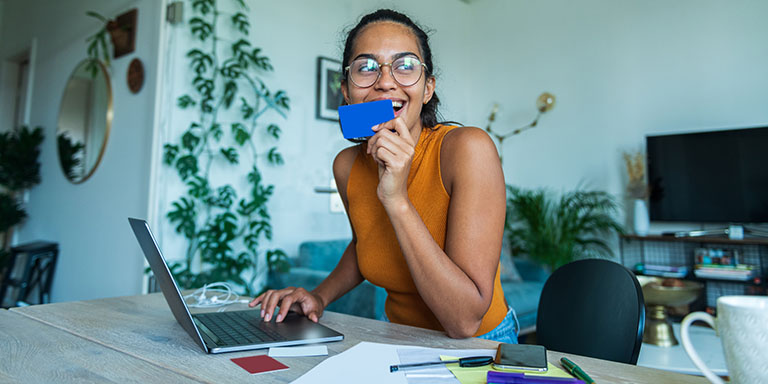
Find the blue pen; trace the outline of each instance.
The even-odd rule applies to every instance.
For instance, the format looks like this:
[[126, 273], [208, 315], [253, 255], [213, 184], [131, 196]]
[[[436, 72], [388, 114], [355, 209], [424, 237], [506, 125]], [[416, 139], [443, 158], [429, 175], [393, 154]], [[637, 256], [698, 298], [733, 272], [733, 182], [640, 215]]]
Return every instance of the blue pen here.
[[521, 373], [508, 372], [488, 371], [487, 376], [487, 383], [490, 384], [580, 384], [584, 384], [584, 382], [578, 379], [572, 378], [566, 378], [542, 376], [528, 375]]

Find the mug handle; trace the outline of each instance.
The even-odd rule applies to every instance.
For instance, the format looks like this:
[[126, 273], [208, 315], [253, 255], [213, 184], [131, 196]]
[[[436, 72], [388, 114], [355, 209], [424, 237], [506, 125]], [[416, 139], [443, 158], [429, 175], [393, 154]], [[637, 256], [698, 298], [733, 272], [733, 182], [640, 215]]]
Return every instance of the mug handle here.
[[696, 352], [691, 342], [689, 335], [689, 331], [690, 325], [696, 321], [704, 321], [714, 329], [717, 330], [715, 323], [715, 318], [709, 314], [704, 312], [694, 312], [686, 316], [683, 320], [681, 326], [681, 337], [683, 346], [686, 352], [692, 361], [710, 382], [714, 384], [724, 384], [724, 381], [707, 367]]

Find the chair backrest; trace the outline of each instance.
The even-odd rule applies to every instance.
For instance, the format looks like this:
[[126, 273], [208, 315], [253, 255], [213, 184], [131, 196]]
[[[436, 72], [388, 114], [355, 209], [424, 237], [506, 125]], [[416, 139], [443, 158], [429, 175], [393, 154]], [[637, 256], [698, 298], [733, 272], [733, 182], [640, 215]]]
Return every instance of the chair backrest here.
[[536, 332], [538, 343], [552, 350], [631, 364], [637, 363], [645, 321], [645, 308], [642, 290], [634, 274], [623, 266], [612, 261], [597, 259], [584, 259], [567, 264], [554, 271], [545, 284], [540, 299], [538, 311]]

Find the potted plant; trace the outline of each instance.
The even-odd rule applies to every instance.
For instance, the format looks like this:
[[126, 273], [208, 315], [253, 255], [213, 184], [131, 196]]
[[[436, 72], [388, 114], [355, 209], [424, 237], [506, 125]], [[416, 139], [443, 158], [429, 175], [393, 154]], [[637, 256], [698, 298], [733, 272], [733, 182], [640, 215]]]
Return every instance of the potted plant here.
[[576, 259], [591, 257], [612, 257], [613, 253], [607, 242], [608, 237], [615, 233], [623, 233], [622, 227], [613, 217], [617, 209], [617, 205], [612, 197], [606, 192], [577, 190], [564, 193], [558, 199], [545, 189], [527, 190], [507, 185], [508, 192], [505, 234], [510, 244], [512, 256], [524, 255], [547, 266], [553, 271], [557, 268]]
[[21, 201], [22, 192], [40, 183], [40, 164], [38, 160], [40, 152], [40, 145], [43, 140], [42, 128], [38, 127], [32, 130], [24, 126], [8, 132], [0, 133], [0, 231], [3, 235], [2, 246], [0, 250], [0, 272], [5, 264], [5, 258], [9, 249], [14, 227], [23, 221], [27, 216]]

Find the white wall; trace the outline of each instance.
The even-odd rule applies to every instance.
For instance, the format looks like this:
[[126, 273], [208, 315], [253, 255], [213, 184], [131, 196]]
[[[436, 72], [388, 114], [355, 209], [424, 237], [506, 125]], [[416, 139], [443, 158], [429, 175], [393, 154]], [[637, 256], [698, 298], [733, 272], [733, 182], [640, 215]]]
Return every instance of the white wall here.
[[[265, 79], [273, 89], [285, 89], [292, 100], [288, 120], [274, 119], [284, 130], [279, 145], [287, 164], [275, 168], [262, 164], [266, 180], [277, 187], [270, 205], [275, 237], [272, 247], [280, 247], [293, 256], [302, 240], [349, 237], [346, 216], [328, 212], [328, 196], [313, 193], [314, 186], [326, 186], [331, 176], [331, 160], [347, 143], [340, 138], [337, 124], [315, 119], [315, 68], [317, 56], [340, 58], [344, 28], [352, 26], [360, 15], [379, 7], [394, 6], [434, 30], [432, 41], [444, 118], [484, 127], [493, 102], [502, 105], [495, 127], [519, 127], [535, 116], [534, 100], [544, 90], [557, 96], [557, 107], [542, 118], [538, 127], [507, 140], [503, 150], [507, 183], [528, 187], [549, 187], [557, 191], [574, 188], [580, 183], [621, 195], [624, 181], [621, 151], [642, 147], [644, 134], [754, 125], [768, 123], [768, 83], [767, 2], [759, 0], [720, 1], [716, 0], [634, 1], [592, 0], [477, 0], [470, 5], [452, 0], [394, 1], [334, 1], [288, 0], [279, 2], [251, 2], [252, 42], [271, 58], [276, 71]], [[165, 219], [171, 201], [179, 195], [175, 172], [156, 163], [163, 144], [183, 129], [184, 114], [174, 106], [186, 83], [187, 25], [171, 26], [161, 21], [161, 6], [152, 1], [78, 1], [76, 5], [37, 1], [5, 3], [0, 35], [5, 37], [0, 53], [19, 51], [35, 35], [39, 40], [32, 124], [47, 127], [43, 153], [43, 184], [32, 191], [31, 218], [22, 228], [22, 240], [43, 238], [62, 242], [62, 257], [54, 289], [54, 300], [69, 300], [140, 292], [141, 256], [125, 221], [125, 216], [148, 216], [169, 259], [182, 257], [183, 245]], [[116, 114], [105, 157], [92, 179], [79, 186], [70, 185], [61, 175], [52, 138], [60, 95], [70, 70], [85, 53], [84, 38], [94, 32], [95, 25], [82, 16], [86, 8], [113, 15], [136, 5], [140, 7], [138, 52], [113, 63]], [[128, 95], [123, 78], [131, 57], [141, 57], [147, 69], [147, 83], [139, 96]], [[160, 78], [159, 124], [152, 139], [155, 78]], [[157, 43], [168, 55], [158, 68]], [[157, 42], [161, 29], [169, 40]]]
[[[259, 121], [262, 127], [271, 122], [277, 123], [284, 132], [277, 145], [285, 160], [285, 165], [274, 167], [261, 160], [259, 164], [266, 181], [275, 185], [275, 193], [269, 204], [274, 232], [273, 244], [264, 244], [260, 249], [281, 248], [291, 256], [296, 256], [300, 242], [308, 240], [351, 238], [348, 220], [344, 213], [330, 213], [329, 195], [314, 193], [315, 186], [327, 187], [332, 177], [332, 161], [337, 153], [350, 144], [340, 134], [338, 123], [316, 119], [316, 60], [319, 55], [341, 61], [345, 29], [351, 28], [361, 15], [381, 7], [391, 6], [413, 14], [415, 19], [435, 28], [446, 23], [455, 23], [471, 8], [462, 2], [441, 0], [384, 2], [343, 0], [328, 2], [290, 0], [278, 2], [261, 2], [258, 7], [251, 2], [251, 42], [270, 58], [275, 70], [263, 78], [273, 91], [283, 88], [291, 99], [291, 109], [286, 120], [273, 115]], [[175, 100], [188, 89], [191, 77], [186, 53], [190, 48], [189, 28], [186, 24], [170, 28], [168, 35], [171, 41], [167, 72], [175, 75], [163, 78], [166, 89], [177, 90], [163, 98], [169, 98], [168, 115], [160, 129], [160, 136], [177, 139], [189, 123], [190, 113], [175, 107]], [[159, 164], [156, 215], [149, 220], [168, 259], [181, 259], [185, 253], [185, 244], [164, 216], [183, 190], [176, 170]], [[466, 32], [460, 29], [441, 29], [434, 36], [433, 46], [437, 61], [446, 58], [440, 68], [446, 75], [441, 81], [446, 90], [462, 88], [461, 63], [448, 61], [449, 53], [468, 43]], [[461, 93], [440, 91], [448, 112], [464, 110], [463, 103], [453, 101], [464, 97]], [[215, 174], [214, 178], [232, 180], [237, 177], [243, 179], [248, 170], [238, 174]], [[263, 139], [262, 154], [274, 144], [271, 139]], [[192, 12], [185, 8], [185, 18], [191, 17]], [[266, 265], [260, 270], [266, 273]]]
[[[116, 1], [83, 0], [62, 2], [56, 1], [33, 0], [6, 2], [3, 12], [2, 30], [3, 43], [0, 53], [2, 58], [21, 50], [35, 37], [38, 41], [30, 124], [43, 126], [45, 135], [40, 159], [42, 184], [32, 189], [28, 208], [29, 218], [20, 229], [19, 242], [41, 239], [60, 242], [60, 256], [52, 290], [52, 301], [65, 301], [140, 293], [143, 262], [126, 220], [126, 216], [145, 216], [148, 207], [149, 171], [149, 153], [154, 113], [154, 86], [156, 82], [157, 40], [161, 14], [161, 2], [152, 0]], [[134, 7], [139, 9], [136, 52], [112, 61], [112, 83], [114, 104], [114, 121], [103, 160], [93, 176], [85, 183], [74, 185], [65, 178], [59, 165], [55, 136], [60, 100], [69, 75], [78, 63], [86, 57], [86, 38], [98, 30], [99, 22], [85, 15], [87, 9], [106, 15], [115, 16]], [[126, 84], [126, 74], [129, 61], [135, 57], [141, 58], [147, 70], [145, 86], [138, 95], [131, 94]]]

